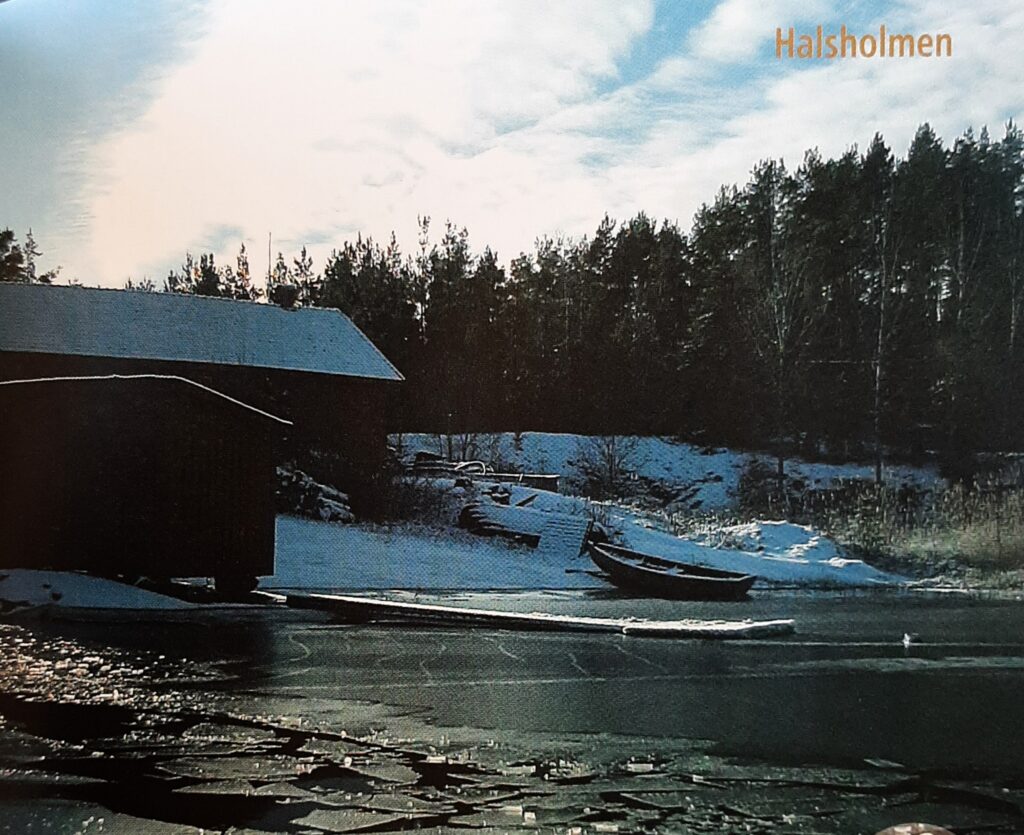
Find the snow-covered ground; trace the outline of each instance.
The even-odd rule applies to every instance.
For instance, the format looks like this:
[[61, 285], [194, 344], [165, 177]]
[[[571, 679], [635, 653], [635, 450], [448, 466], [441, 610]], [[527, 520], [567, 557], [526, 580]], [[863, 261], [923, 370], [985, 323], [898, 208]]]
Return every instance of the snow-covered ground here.
[[80, 609], [159, 610], [183, 610], [196, 608], [195, 604], [108, 579], [70, 572], [44, 571], [25, 569], [0, 569], [0, 600], [10, 604]]
[[691, 562], [718, 568], [752, 574], [773, 583], [813, 586], [836, 586], [853, 587], [887, 585], [901, 582], [902, 578], [878, 570], [860, 560], [846, 558], [836, 543], [808, 527], [780, 521], [760, 521], [724, 528], [713, 536], [706, 535], [685, 539], [647, 527], [641, 519], [620, 517], [624, 544], [633, 549], [684, 562]]
[[[592, 579], [570, 569], [591, 567], [585, 557], [568, 557], [560, 564], [524, 559], [521, 552], [496, 541], [392, 531], [387, 533], [360, 527], [341, 532], [315, 534], [298, 523], [279, 524], [278, 574], [296, 583], [300, 554], [310, 552], [344, 554], [316, 564], [309, 585], [323, 585], [339, 571], [347, 578], [344, 587], [569, 588], [593, 585]], [[581, 497], [513, 486], [510, 502], [513, 506], [531, 496], [530, 510], [600, 517], [623, 546], [681, 561], [754, 574], [767, 582], [811, 586], [869, 586], [898, 583], [903, 579], [847, 557], [837, 544], [811, 528], [782, 521], [757, 521], [682, 538], [669, 531], [664, 521], [617, 505], [594, 506]], [[727, 511], [737, 506], [739, 482], [745, 469], [755, 461], [774, 466], [765, 454], [701, 448], [669, 438], [639, 437], [618, 440], [621, 467], [661, 486], [660, 495], [674, 497], [666, 503], [666, 510]], [[452, 448], [444, 435], [406, 435], [394, 439], [407, 457], [422, 449], [461, 459], [478, 459], [512, 471], [559, 473], [564, 494], [583, 484], [586, 468], [596, 460], [600, 441], [580, 435], [544, 433], [501, 434], [453, 437]], [[787, 462], [787, 475], [813, 488], [824, 489], [842, 480], [874, 478], [871, 464], [823, 464], [792, 459]], [[926, 487], [940, 481], [935, 468], [896, 466], [885, 471], [888, 482]], [[450, 488], [449, 482], [437, 480], [438, 487]]]
[[[482, 538], [457, 529], [439, 530], [413, 525], [389, 527], [321, 522], [282, 515], [277, 520], [276, 574], [262, 579], [259, 587], [272, 590], [457, 590], [464, 591], [542, 589], [562, 590], [608, 588], [607, 582], [591, 573], [596, 569], [587, 556], [526, 547], [503, 540]], [[626, 546], [678, 560], [751, 573], [770, 582], [814, 586], [853, 587], [895, 583], [901, 580], [855, 560], [844, 559], [836, 545], [808, 528], [781, 522], [758, 522], [724, 529], [710, 536], [682, 539], [652, 528], [646, 520], [625, 510], [609, 514], [609, 521]], [[194, 604], [118, 582], [71, 572], [7, 569], [0, 572], [0, 601], [10, 605], [67, 609], [177, 611], [201, 608]], [[581, 500], [538, 491], [533, 508], [581, 513]]]
[[[623, 469], [669, 486], [678, 494], [680, 506], [693, 510], [707, 511], [726, 510], [735, 506], [742, 472], [755, 460], [774, 469], [774, 460], [765, 454], [738, 452], [722, 448], [708, 449], [662, 437], [628, 437], [620, 444]], [[570, 489], [583, 481], [582, 463], [594, 454], [594, 439], [582, 435], [526, 432], [519, 435], [504, 433], [470, 436], [468, 455], [487, 461], [496, 461], [517, 471], [555, 473], [561, 475]], [[860, 463], [828, 464], [791, 459], [786, 462], [787, 477], [802, 481], [810, 487], [824, 488], [840, 480], [873, 478], [873, 465]], [[889, 466], [884, 474], [890, 483], [926, 486], [937, 482], [939, 477], [934, 467]], [[447, 437], [427, 434], [407, 434], [400, 437], [402, 452], [409, 454], [421, 449], [448, 456]], [[463, 457], [464, 437], [458, 436], [452, 447], [456, 457]]]
[[466, 590], [551, 588], [556, 589], [595, 588], [605, 583], [580, 571], [594, 568], [585, 556], [558, 558], [498, 539], [482, 538], [456, 529], [441, 531], [415, 526], [340, 525], [281, 515], [277, 521], [276, 574], [260, 581], [261, 589], [329, 589], [352, 590], [389, 589], [451, 589]]
[[[260, 582], [263, 589], [439, 589], [462, 590], [520, 589], [576, 589], [608, 587], [607, 582], [586, 572], [597, 570], [586, 555], [562, 554], [510, 544], [505, 540], [478, 537], [455, 529], [444, 531], [415, 526], [339, 525], [281, 516], [277, 525], [277, 572]], [[772, 583], [826, 587], [860, 587], [894, 584], [902, 580], [857, 560], [845, 559], [835, 543], [811, 529], [785, 522], [757, 522], [725, 529], [720, 536], [683, 539], [651, 527], [646, 520], [625, 510], [608, 513], [608, 521], [627, 547], [676, 560], [753, 574]], [[521, 492], [538, 494], [531, 508], [575, 512], [581, 500], [517, 487], [512, 500]]]

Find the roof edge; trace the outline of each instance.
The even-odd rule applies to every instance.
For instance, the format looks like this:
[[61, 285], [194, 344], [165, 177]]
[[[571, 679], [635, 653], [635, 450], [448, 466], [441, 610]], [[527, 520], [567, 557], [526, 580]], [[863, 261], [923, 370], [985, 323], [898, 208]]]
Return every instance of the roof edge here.
[[104, 375], [63, 376], [21, 379], [0, 381], [0, 386], [6, 386], [62, 382], [149, 379], [179, 382], [187, 384], [256, 414], [285, 426], [294, 426], [293, 422], [277, 416], [190, 379], [176, 375], [144, 374], [123, 375], [119, 374]]

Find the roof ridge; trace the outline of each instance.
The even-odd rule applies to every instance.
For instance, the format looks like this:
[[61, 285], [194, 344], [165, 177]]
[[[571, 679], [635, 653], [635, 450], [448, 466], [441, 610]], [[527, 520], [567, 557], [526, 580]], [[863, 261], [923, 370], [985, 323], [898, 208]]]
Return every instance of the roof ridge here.
[[78, 291], [110, 293], [124, 293], [161, 298], [175, 298], [193, 300], [198, 303], [213, 302], [222, 302], [253, 306], [269, 310], [277, 309], [290, 313], [307, 311], [312, 312], [336, 312], [352, 320], [338, 307], [301, 306], [287, 309], [265, 299], [244, 299], [227, 296], [211, 295], [164, 290], [145, 290], [136, 288], [118, 287], [92, 286], [76, 284], [35, 284], [20, 282], [1, 282], [0, 286], [26, 288], [30, 288], [34, 291], [71, 290]]

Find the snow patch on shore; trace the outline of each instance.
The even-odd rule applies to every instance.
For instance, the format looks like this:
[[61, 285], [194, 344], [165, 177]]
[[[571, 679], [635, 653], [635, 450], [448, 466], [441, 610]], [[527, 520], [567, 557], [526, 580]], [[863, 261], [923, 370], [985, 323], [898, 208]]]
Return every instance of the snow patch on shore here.
[[826, 587], [864, 587], [901, 584], [904, 578], [877, 569], [860, 560], [846, 557], [837, 543], [809, 527], [781, 521], [757, 521], [723, 528], [713, 533], [683, 538], [645, 526], [642, 520], [619, 516], [624, 544], [630, 548], [676, 560], [755, 575], [770, 583]]
[[487, 539], [456, 530], [440, 530], [414, 525], [379, 526], [362, 524], [338, 525], [289, 516], [278, 516], [276, 574], [260, 580], [261, 589], [325, 589], [348, 590], [411, 589], [448, 590], [557, 589], [597, 588], [606, 585], [600, 580], [579, 571], [594, 568], [586, 556], [549, 555], [499, 539]]
[[45, 606], [63, 608], [141, 610], [179, 610], [197, 608], [193, 604], [113, 580], [78, 573], [24, 569], [0, 569], [0, 600], [15, 606]]

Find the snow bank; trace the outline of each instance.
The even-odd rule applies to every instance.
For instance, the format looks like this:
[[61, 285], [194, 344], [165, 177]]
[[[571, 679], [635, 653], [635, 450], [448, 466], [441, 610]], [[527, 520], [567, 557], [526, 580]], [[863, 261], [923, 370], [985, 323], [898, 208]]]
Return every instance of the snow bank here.
[[179, 610], [196, 608], [194, 604], [111, 580], [77, 573], [20, 569], [0, 569], [0, 600], [7, 604], [29, 606], [45, 606], [61, 608], [115, 609], [130, 610]]
[[769, 582], [799, 585], [857, 587], [900, 584], [904, 578], [878, 570], [860, 560], [846, 558], [835, 542], [809, 527], [786, 522], [758, 521], [724, 528], [711, 534], [682, 538], [647, 527], [645, 520], [622, 513], [616, 519], [627, 547], [681, 561], [752, 574]]

